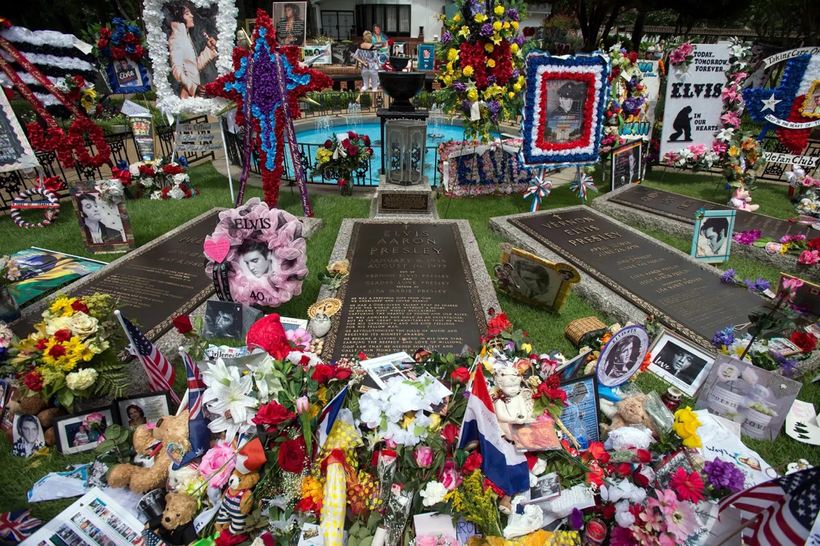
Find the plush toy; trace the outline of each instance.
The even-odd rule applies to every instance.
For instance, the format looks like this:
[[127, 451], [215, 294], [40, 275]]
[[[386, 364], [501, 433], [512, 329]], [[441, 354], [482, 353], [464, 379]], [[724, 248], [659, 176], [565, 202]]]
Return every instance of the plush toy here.
[[601, 424], [602, 431], [606, 436], [611, 430], [616, 430], [622, 427], [634, 425], [641, 425], [651, 430], [654, 434], [658, 434], [649, 415], [646, 411], [644, 405], [646, 401], [646, 395], [642, 394], [635, 395], [626, 397], [616, 404], [617, 412], [612, 419], [611, 425]]
[[266, 316], [254, 323], [248, 331], [246, 338], [246, 344], [249, 350], [260, 348], [266, 351], [275, 359], [284, 359], [290, 351], [290, 346], [287, 340], [284, 329], [281, 323], [279, 315], [274, 313]]
[[166, 497], [166, 506], [161, 519], [160, 535], [166, 542], [176, 545], [187, 545], [197, 540], [198, 536], [193, 524], [193, 520], [198, 510], [198, 503], [194, 498], [184, 493], [168, 493]]
[[744, 210], [753, 212], [759, 209], [759, 205], [755, 204], [754, 205], [750, 204], [752, 199], [748, 191], [743, 186], [739, 186], [733, 189], [732, 197], [728, 203], [730, 206], [739, 210]]
[[253, 497], [252, 488], [259, 482], [260, 476], [258, 472], [254, 471], [244, 474], [234, 469], [228, 483], [228, 487], [223, 496], [223, 501], [216, 515], [215, 529], [220, 532], [227, 529], [230, 534], [239, 535], [243, 533], [245, 528], [245, 521], [252, 509], [253, 503]]
[[175, 471], [172, 464], [169, 470], [167, 485], [168, 492], [175, 492], [184, 487], [188, 484], [198, 479], [200, 476], [198, 469], [198, 465], [194, 463], [190, 463], [190, 464], [182, 466]]
[[165, 486], [172, 461], [167, 452], [170, 445], [175, 443], [184, 453], [190, 450], [188, 423], [188, 409], [178, 416], [167, 416], [162, 418], [151, 428], [147, 425], [143, 425], [137, 428], [134, 433], [132, 443], [138, 455], [153, 457], [153, 465], [147, 468], [130, 464], [123, 464], [115, 466], [109, 474], [108, 482], [111, 487], [129, 487], [133, 492], [142, 493]]

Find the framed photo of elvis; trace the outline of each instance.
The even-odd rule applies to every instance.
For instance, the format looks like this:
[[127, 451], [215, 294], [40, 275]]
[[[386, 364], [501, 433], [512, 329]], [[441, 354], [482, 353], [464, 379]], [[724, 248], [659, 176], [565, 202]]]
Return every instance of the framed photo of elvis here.
[[294, 2], [273, 2], [272, 7], [272, 22], [274, 23], [276, 31], [276, 39], [280, 45], [304, 47], [306, 39], [306, 24], [307, 2], [301, 1]]
[[641, 183], [642, 178], [642, 140], [632, 142], [628, 143], [611, 151], [611, 191], [629, 184]]
[[128, 252], [136, 247], [127, 210], [123, 201], [116, 204], [107, 201], [94, 185], [94, 181], [80, 181], [70, 188], [70, 193], [76, 211], [81, 233], [87, 252], [96, 254]]
[[696, 214], [691, 250], [690, 254], [698, 260], [707, 263], [718, 263], [727, 261], [729, 258], [732, 240], [732, 235], [736, 214], [736, 210], [700, 210]]
[[643, 362], [649, 348], [649, 337], [646, 329], [638, 325], [632, 325], [623, 328], [614, 334], [601, 351], [598, 361], [597, 370], [597, 377], [599, 385], [612, 388], [623, 384], [636, 372]]
[[546, 52], [531, 52], [526, 59], [526, 77], [527, 86], [524, 101], [522, 128], [522, 152], [524, 164], [531, 167], [540, 166], [577, 166], [590, 165], [597, 162], [604, 110], [608, 101], [608, 88], [607, 79], [610, 68], [607, 59], [601, 54], [554, 57]]
[[599, 410], [598, 385], [597, 377], [592, 374], [562, 382], [558, 388], [564, 391], [567, 395], [567, 404], [561, 415], [561, 421], [567, 429], [583, 448], [587, 447], [589, 442], [599, 441], [599, 424], [598, 420]]
[[715, 356], [705, 351], [669, 330], [663, 329], [656, 338], [650, 348], [651, 362], [649, 370], [691, 397], [696, 396], [697, 392], [708, 376], [715, 359]]
[[222, 99], [206, 97], [204, 86], [232, 70], [232, 52], [235, 41], [236, 19], [237, 11], [234, 0], [145, 0], [143, 16], [146, 27], [146, 39], [153, 66], [153, 81], [157, 94], [157, 106], [164, 111], [175, 115], [184, 112], [196, 114], [215, 113], [222, 109], [227, 102]]
[[146, 92], [151, 90], [152, 86], [149, 72], [143, 64], [129, 59], [125, 58], [117, 60], [111, 60], [105, 67], [108, 82], [112, 93], [123, 93], [121, 94]]
[[563, 263], [554, 263], [522, 250], [503, 245], [499, 263], [495, 265], [496, 285], [499, 289], [514, 298], [534, 306], [550, 310], [557, 313], [561, 310], [570, 294], [572, 286], [581, 280], [580, 274], [573, 266]]

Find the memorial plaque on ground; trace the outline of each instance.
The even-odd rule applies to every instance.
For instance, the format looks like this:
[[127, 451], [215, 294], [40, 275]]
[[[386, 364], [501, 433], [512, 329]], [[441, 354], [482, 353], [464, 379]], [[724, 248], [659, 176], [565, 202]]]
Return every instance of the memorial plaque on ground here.
[[[694, 224], [696, 211], [702, 208], [709, 210], [733, 210], [727, 205], [722, 205], [707, 201], [660, 190], [641, 185], [635, 185], [609, 198], [609, 201], [646, 211], [689, 223]], [[747, 211], [737, 210], [734, 232], [739, 233], [752, 230], [760, 230], [762, 237], [769, 237], [778, 241], [783, 235], [807, 234], [810, 228], [807, 226], [760, 214]]]
[[[90, 295], [96, 292], [110, 294], [119, 299], [122, 312], [126, 317], [136, 323], [149, 339], [154, 340], [171, 328], [172, 319], [181, 314], [189, 313], [209, 297], [214, 291], [212, 281], [205, 272], [203, 246], [205, 236], [211, 234], [218, 220], [218, 213], [223, 209], [215, 209], [181, 226], [170, 233], [126, 255], [95, 273], [62, 290], [70, 296]], [[40, 310], [31, 309], [31, 313], [26, 310], [26, 316], [13, 326], [18, 335], [32, 330], [32, 324], [40, 320]]]
[[336, 295], [343, 303], [339, 318], [334, 317], [334, 326], [325, 345], [333, 359], [355, 356], [361, 351], [370, 356], [406, 351], [411, 354], [418, 348], [459, 353], [465, 344], [478, 350], [481, 336], [486, 335], [486, 323], [460, 230], [455, 223], [371, 222], [355, 222], [348, 247], [347, 257], [350, 261], [350, 274]]
[[510, 219], [511, 223], [548, 248], [560, 255], [569, 263], [585, 271], [641, 309], [654, 315], [677, 331], [701, 343], [708, 343], [717, 331], [732, 325], [748, 322], [748, 314], [766, 303], [763, 299], [745, 290], [721, 282], [718, 277], [667, 246], [640, 235], [586, 207], [579, 207], [555, 213], [546, 212]]

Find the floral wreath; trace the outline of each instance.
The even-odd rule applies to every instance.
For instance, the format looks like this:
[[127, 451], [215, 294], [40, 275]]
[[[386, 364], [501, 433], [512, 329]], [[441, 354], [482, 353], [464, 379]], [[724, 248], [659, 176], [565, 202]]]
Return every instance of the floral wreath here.
[[[31, 123], [26, 126], [29, 136], [29, 140], [34, 149], [39, 151], [56, 152], [59, 160], [64, 167], [73, 168], [77, 162], [84, 167], [99, 168], [109, 163], [111, 152], [110, 146], [105, 139], [102, 128], [88, 118], [75, 118], [66, 135], [60, 128], [49, 128], [49, 136], [47, 137], [42, 127], [37, 123]], [[88, 151], [85, 145], [85, 133], [98, 151], [93, 157]]]
[[[207, 98], [195, 97], [182, 99], [174, 94], [169, 82], [170, 73], [168, 36], [163, 31], [162, 24], [165, 17], [161, 9], [170, 0], [145, 0], [143, 18], [146, 28], [146, 38], [149, 54], [153, 64], [154, 82], [158, 98], [157, 105], [161, 110], [175, 114], [183, 111], [196, 114], [209, 113], [214, 114], [226, 106], [227, 102], [217, 98]], [[224, 75], [232, 69], [232, 54], [235, 38], [236, 19], [238, 11], [233, 0], [190, 0], [195, 7], [209, 7], [216, 3], [219, 8], [216, 16], [217, 38], [217, 58], [215, 62], [218, 75]]]
[[[523, 137], [522, 154], [523, 162], [529, 166], [550, 165], [555, 166], [588, 165], [597, 163], [602, 127], [603, 112], [608, 103], [607, 97], [608, 89], [607, 81], [610, 71], [609, 58], [601, 52], [571, 57], [553, 57], [549, 53], [538, 51], [529, 54], [526, 59], [527, 87], [521, 133]], [[548, 142], [543, 135], [546, 121], [547, 82], [555, 80], [573, 80], [586, 83], [587, 93], [584, 102], [582, 116], [582, 136], [576, 140], [565, 143]]]
[[[206, 237], [206, 247], [226, 238], [230, 245], [222, 264], [228, 264], [227, 275], [231, 298], [236, 302], [274, 307], [283, 304], [301, 293], [302, 281], [308, 275], [306, 247], [302, 223], [293, 215], [280, 209], [271, 209], [257, 197], [240, 207], [219, 212], [220, 219], [212, 235]], [[263, 243], [273, 253], [278, 266], [276, 271], [259, 280], [248, 277], [240, 265], [239, 247], [247, 240]], [[205, 271], [213, 277], [217, 262], [209, 255]]]

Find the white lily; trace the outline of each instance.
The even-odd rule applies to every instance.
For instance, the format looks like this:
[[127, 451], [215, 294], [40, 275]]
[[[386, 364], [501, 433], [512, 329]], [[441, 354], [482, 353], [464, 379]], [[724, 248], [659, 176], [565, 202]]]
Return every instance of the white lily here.
[[248, 430], [254, 426], [252, 420], [256, 414], [257, 400], [249, 395], [253, 385], [253, 379], [251, 375], [240, 376], [239, 369], [235, 367], [228, 368], [222, 359], [218, 359], [216, 363], [208, 365], [209, 369], [202, 372], [203, 380], [208, 387], [203, 394], [203, 400], [211, 412], [218, 417], [209, 423], [210, 430], [216, 433], [226, 431], [226, 442], [231, 442], [237, 434]]

